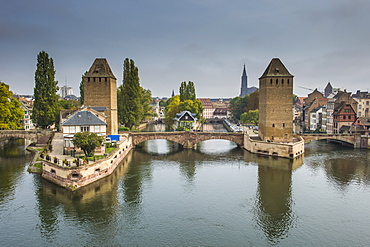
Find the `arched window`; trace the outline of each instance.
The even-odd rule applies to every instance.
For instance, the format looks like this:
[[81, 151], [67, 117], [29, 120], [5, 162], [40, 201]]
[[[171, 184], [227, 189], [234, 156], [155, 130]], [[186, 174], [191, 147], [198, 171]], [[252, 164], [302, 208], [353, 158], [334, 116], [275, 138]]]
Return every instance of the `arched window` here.
[[270, 79], [270, 83], [272, 86], [273, 81], [274, 80]]
[[282, 79], [282, 84], [284, 84], [284, 79]]
[[278, 79], [276, 79], [276, 84], [278, 84]]
[[290, 82], [289, 78], [288, 80], [287, 78], [287, 84], [291, 83]]
[[272, 124], [272, 127], [275, 127], [275, 124]]

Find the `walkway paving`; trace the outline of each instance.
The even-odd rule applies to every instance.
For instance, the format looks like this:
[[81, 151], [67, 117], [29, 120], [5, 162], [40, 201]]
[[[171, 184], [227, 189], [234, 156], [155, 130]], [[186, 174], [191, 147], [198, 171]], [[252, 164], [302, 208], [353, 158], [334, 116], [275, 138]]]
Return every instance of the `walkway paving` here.
[[57, 132], [57, 134], [56, 132], [52, 141], [52, 151], [48, 154], [52, 157], [56, 157], [59, 159], [66, 159], [70, 161], [72, 161], [74, 158], [69, 155], [64, 155], [63, 152], [63, 144], [64, 146], [63, 139], [63, 133]]

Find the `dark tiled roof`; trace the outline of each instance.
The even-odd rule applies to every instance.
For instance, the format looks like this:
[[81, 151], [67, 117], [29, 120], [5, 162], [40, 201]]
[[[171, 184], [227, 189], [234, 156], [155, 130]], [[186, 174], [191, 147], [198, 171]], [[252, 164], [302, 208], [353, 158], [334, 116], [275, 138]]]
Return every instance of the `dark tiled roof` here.
[[101, 107], [95, 106], [97, 107], [89, 107], [99, 112], [102, 112], [107, 111], [107, 107]]
[[284, 65], [279, 58], [273, 58], [269, 64], [261, 77], [272, 76], [292, 76]]
[[109, 65], [107, 60], [104, 58], [96, 58], [94, 62], [87, 73], [83, 76], [86, 77], [109, 77], [115, 79], [116, 79]]
[[180, 113], [176, 113], [176, 117], [173, 120], [179, 121], [184, 115], [189, 115], [192, 119], [192, 121], [196, 121], [197, 120], [196, 115], [195, 113], [192, 113], [188, 111], [184, 111]]
[[108, 125], [104, 121], [100, 119], [95, 115], [92, 113], [88, 111], [80, 111], [75, 114], [70, 118], [63, 123], [62, 126], [72, 126], [91, 125]]

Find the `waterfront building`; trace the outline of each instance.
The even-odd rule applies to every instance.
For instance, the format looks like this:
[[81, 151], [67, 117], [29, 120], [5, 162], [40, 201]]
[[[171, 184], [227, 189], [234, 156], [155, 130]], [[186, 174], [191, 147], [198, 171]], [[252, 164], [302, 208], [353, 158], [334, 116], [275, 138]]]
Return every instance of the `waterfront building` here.
[[279, 58], [273, 58], [266, 69], [263, 74], [259, 79], [259, 136], [261, 140], [280, 142], [292, 142], [293, 140], [292, 134], [293, 130], [292, 107], [293, 83], [293, 77], [282, 63]]
[[312, 131], [326, 132], [326, 127], [327, 117], [326, 106], [319, 106], [311, 111], [310, 114], [310, 125], [309, 129]]
[[348, 128], [352, 125], [356, 118], [356, 113], [351, 104], [343, 101], [341, 103], [334, 108], [333, 116], [334, 124], [334, 133], [343, 133], [344, 126], [347, 126], [344, 128]]
[[31, 118], [31, 115], [33, 107], [32, 100], [31, 102], [24, 100], [19, 100], [21, 104], [21, 106], [20, 106], [23, 111], [23, 117], [21, 120], [21, 124], [23, 129], [29, 131], [27, 130], [31, 130], [35, 129], [35, 127]]
[[179, 127], [183, 127], [189, 129], [194, 129], [197, 127], [196, 124], [197, 119], [195, 113], [192, 113], [188, 111], [184, 111], [180, 113], [177, 113], [175, 118], [173, 119], [174, 121], [174, 129], [176, 129]]
[[[107, 133], [106, 132], [106, 128], [107, 124], [105, 115], [89, 107], [84, 107], [67, 118], [68, 119], [61, 124], [62, 128], [64, 145], [64, 150], [67, 151], [71, 150], [75, 148], [72, 141], [76, 133], [83, 132], [88, 132], [95, 133], [99, 136], [105, 137]], [[99, 147], [97, 151], [104, 153], [103, 151], [104, 147]]]
[[315, 115], [317, 110], [322, 106], [326, 106], [328, 99], [324, 97], [324, 95], [316, 89], [311, 93], [307, 95], [309, 96], [304, 99], [303, 116], [303, 128], [306, 130], [310, 131], [314, 131], [317, 129], [312, 127], [317, 125], [315, 124], [317, 123], [312, 123], [311, 119], [310, 118], [312, 114]]
[[109, 65], [107, 60], [104, 58], [97, 58], [93, 63], [88, 72], [87, 71], [83, 77], [84, 89], [84, 105], [92, 107], [104, 107], [107, 109], [104, 113], [107, 117], [107, 135], [116, 135], [118, 132], [117, 100], [117, 93], [116, 78], [113, 73]]
[[212, 101], [208, 98], [198, 98], [198, 99], [202, 104], [203, 108], [202, 117], [205, 119], [212, 119], [214, 118], [213, 114], [214, 115], [215, 108], [213, 106]]
[[366, 91], [364, 92], [359, 91], [361, 90], [357, 90], [357, 92], [351, 96], [358, 102], [357, 111], [357, 116], [360, 117], [369, 117], [370, 115], [370, 93]]

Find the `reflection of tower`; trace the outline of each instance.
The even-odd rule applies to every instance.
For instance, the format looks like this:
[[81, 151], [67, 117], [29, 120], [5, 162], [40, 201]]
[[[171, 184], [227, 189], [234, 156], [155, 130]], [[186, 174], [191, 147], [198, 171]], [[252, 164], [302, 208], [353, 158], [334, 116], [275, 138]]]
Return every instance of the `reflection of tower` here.
[[280, 142], [290, 142], [294, 139], [292, 137], [293, 125], [292, 116], [293, 114], [292, 109], [293, 105], [292, 101], [293, 89], [293, 77], [282, 63], [279, 58], [273, 58], [263, 74], [259, 79], [259, 135], [261, 140], [264, 140]]
[[247, 77], [245, 65], [244, 63], [244, 67], [241, 78], [241, 89], [239, 97], [243, 97], [248, 94], [248, 92]]
[[84, 105], [92, 107], [105, 107], [106, 111], [105, 112], [107, 116], [107, 134], [109, 135], [118, 133], [117, 101], [116, 79], [106, 59], [104, 58], [97, 58], [89, 70], [83, 77], [84, 87]]
[[266, 166], [259, 165], [258, 170], [257, 213], [257, 223], [262, 229], [271, 244], [275, 244], [286, 235], [292, 224], [293, 220], [291, 205], [291, 179], [292, 169], [278, 169]]

